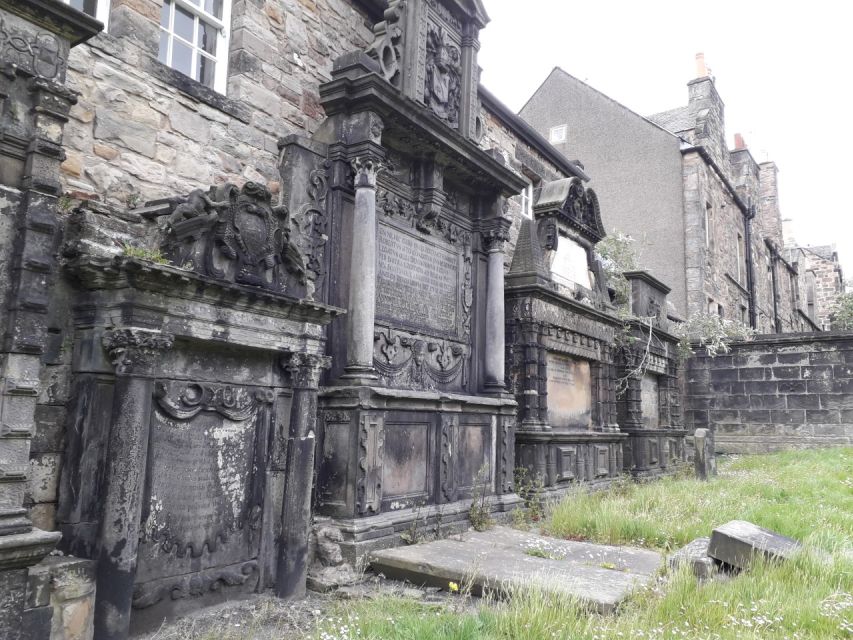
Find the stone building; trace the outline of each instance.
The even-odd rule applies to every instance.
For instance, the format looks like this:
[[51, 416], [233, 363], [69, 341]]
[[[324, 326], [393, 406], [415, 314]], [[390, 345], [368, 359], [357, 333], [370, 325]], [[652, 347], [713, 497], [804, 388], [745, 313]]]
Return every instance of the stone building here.
[[788, 261], [797, 267], [798, 272], [799, 288], [803, 301], [804, 310], [814, 324], [822, 330], [830, 330], [832, 323], [831, 313], [838, 297], [845, 292], [844, 275], [834, 246], [798, 246], [795, 240], [789, 238], [784, 250]]
[[[464, 528], [472, 494], [483, 491], [495, 512], [514, 508], [517, 403], [506, 383], [504, 285], [523, 226], [550, 216], [575, 235], [571, 198], [542, 202], [533, 185], [548, 183], [584, 195], [586, 226], [593, 211], [587, 175], [479, 85], [478, 33], [488, 20], [478, 0], [268, 0], [264, 2], [167, 0], [69, 2], [57, 0], [0, 0], [2, 139], [0, 149], [0, 248], [2, 356], [0, 408], [0, 540], [3, 554], [0, 634], [5, 638], [44, 637], [65, 618], [79, 622], [75, 637], [120, 638], [203, 604], [267, 588], [286, 598], [338, 577], [373, 547], [396, 543], [413, 524]], [[579, 293], [559, 329], [585, 344], [580, 358], [598, 368], [596, 388], [607, 408], [574, 439], [607, 442], [574, 483], [614, 477], [623, 467], [613, 391], [617, 352], [591, 337], [619, 323]], [[58, 543], [66, 556], [36, 565]], [[672, 437], [681, 437], [677, 411], [672, 419]], [[599, 272], [598, 304], [608, 304]], [[581, 266], [597, 270], [589, 250]], [[665, 361], [655, 375], [672, 378]]]
[[521, 110], [519, 114], [566, 156], [582, 158], [585, 170], [596, 177], [606, 229], [614, 228], [635, 238], [639, 264], [673, 288], [670, 299], [680, 317], [706, 311], [754, 327], [760, 332], [787, 332], [813, 329], [800, 301], [795, 268], [784, 256], [775, 163], [757, 163], [741, 140], [732, 151], [725, 143], [724, 105], [700, 57], [696, 79], [688, 83], [689, 105], [647, 117], [641, 116], [556, 67]]

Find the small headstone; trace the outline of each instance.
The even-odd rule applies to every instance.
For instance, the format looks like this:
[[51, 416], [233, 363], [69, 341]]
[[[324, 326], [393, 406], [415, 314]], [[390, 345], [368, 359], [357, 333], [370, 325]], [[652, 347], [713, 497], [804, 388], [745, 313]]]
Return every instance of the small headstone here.
[[747, 568], [750, 564], [754, 555], [759, 554], [771, 559], [787, 559], [801, 547], [800, 543], [792, 539], [745, 521], [733, 520], [713, 530], [708, 549], [708, 555], [726, 564], [739, 568]]
[[694, 540], [675, 552], [668, 560], [669, 566], [672, 570], [676, 570], [684, 564], [688, 564], [693, 574], [701, 580], [707, 580], [712, 578], [719, 573], [719, 567], [718, 562], [708, 556], [708, 549], [711, 538], [703, 537]]
[[707, 480], [709, 477], [717, 475], [716, 461], [714, 447], [713, 434], [707, 429], [701, 428], [695, 430], [694, 437], [694, 464], [697, 477], [702, 480]]

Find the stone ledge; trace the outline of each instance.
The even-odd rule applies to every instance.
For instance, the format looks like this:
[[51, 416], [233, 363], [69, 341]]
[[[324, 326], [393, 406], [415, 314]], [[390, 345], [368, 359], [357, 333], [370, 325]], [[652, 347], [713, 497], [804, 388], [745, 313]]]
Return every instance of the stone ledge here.
[[0, 536], [0, 570], [5, 570], [30, 567], [43, 559], [54, 547], [58, 542], [61, 536], [60, 532], [51, 532], [34, 529], [29, 532], [4, 536]]

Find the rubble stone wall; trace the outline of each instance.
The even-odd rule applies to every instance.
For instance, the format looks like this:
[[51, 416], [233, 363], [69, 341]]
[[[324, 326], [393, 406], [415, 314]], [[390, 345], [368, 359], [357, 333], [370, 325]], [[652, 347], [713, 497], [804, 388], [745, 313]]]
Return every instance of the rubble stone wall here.
[[690, 433], [698, 428], [710, 428], [715, 432], [716, 451], [726, 453], [760, 453], [784, 449], [853, 444], [853, 332], [829, 332], [816, 334], [765, 335], [749, 342], [734, 344], [731, 353], [714, 357], [698, 354], [688, 360], [686, 371], [685, 423]]

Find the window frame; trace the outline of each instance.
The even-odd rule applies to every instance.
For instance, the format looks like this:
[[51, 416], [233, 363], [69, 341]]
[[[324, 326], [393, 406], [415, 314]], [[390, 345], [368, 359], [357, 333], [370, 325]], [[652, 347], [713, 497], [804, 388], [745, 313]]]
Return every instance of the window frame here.
[[[104, 31], [106, 32], [108, 28], [110, 9], [111, 11], [111, 0], [95, 0], [96, 4], [95, 16], [90, 16], [102, 23], [104, 27]], [[59, 1], [66, 5], [71, 6], [71, 0], [61, 0]], [[86, 13], [86, 15], [91, 15], [82, 10], [81, 13]]]
[[[164, 5], [168, 2], [171, 6], [169, 10], [169, 24], [168, 28], [158, 22], [158, 34], [166, 33], [168, 37], [168, 45], [164, 61], [160, 57], [161, 53], [158, 46], [158, 60], [166, 66], [200, 84], [225, 96], [227, 86], [232, 0], [222, 0], [222, 19], [218, 18], [189, 0], [165, 0]], [[193, 42], [189, 42], [174, 31], [175, 16], [178, 6], [193, 16]], [[192, 54], [191, 59], [190, 74], [185, 74], [172, 64], [173, 46], [175, 38], [182, 45], [191, 49]], [[216, 29], [216, 54], [209, 54], [198, 43], [201, 23], [205, 23]], [[214, 78], [212, 86], [195, 77], [198, 71], [198, 61], [200, 55], [214, 61]], [[198, 1], [203, 5], [203, 0]]]
[[[549, 131], [549, 142], [552, 144], [561, 144], [567, 142], [567, 124], [562, 124], [551, 127]], [[561, 137], [555, 139], [555, 132], [562, 131]]]
[[534, 185], [530, 181], [522, 191], [520, 195], [521, 212], [524, 217], [528, 219], [533, 219], [533, 193]]

